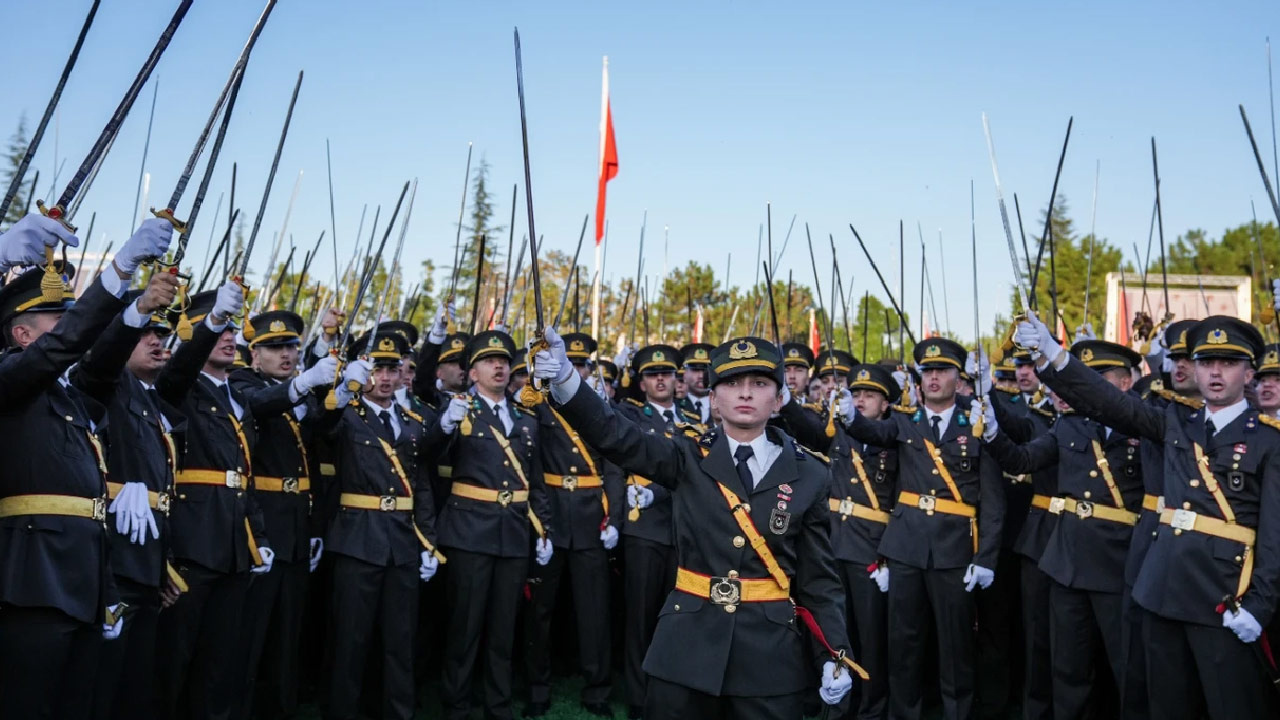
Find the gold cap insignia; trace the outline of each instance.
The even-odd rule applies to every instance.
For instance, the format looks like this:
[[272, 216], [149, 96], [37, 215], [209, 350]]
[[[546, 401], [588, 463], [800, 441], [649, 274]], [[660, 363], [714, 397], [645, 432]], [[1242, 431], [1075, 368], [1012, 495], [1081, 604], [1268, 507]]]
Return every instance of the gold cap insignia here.
[[505, 346], [504, 345], [500, 337], [496, 335], [489, 337], [488, 344], [489, 347], [501, 348]]
[[1179, 343], [1185, 346], [1187, 341], [1186, 336], [1186, 332], [1185, 330], [1180, 333], [1178, 340], [1178, 344]]
[[580, 352], [585, 352], [585, 344], [580, 340], [573, 340], [569, 346], [569, 351]]
[[286, 332], [287, 328], [284, 322], [279, 320], [275, 320], [270, 323], [268, 330], [272, 333]]
[[1094, 354], [1091, 348], [1085, 348], [1082, 352], [1080, 357], [1082, 361], [1086, 363], [1091, 362], [1094, 358]]
[[754, 343], [743, 340], [733, 345], [729, 350], [729, 357], [733, 360], [737, 360], [754, 358], [758, 355], [758, 351]]
[[941, 347], [935, 344], [927, 347], [924, 354], [924, 358], [936, 358], [941, 357]]
[[387, 337], [383, 337], [378, 344], [378, 350], [381, 352], [396, 352], [396, 347], [394, 341]]
[[1207, 340], [1207, 344], [1218, 345], [1228, 343], [1228, 337], [1226, 332], [1221, 329], [1215, 329], [1208, 333]]
[[654, 350], [651, 357], [652, 361], [658, 362], [665, 361], [665, 353], [660, 350]]
[[865, 369], [861, 369], [857, 374], [856, 379], [858, 381], [870, 381], [870, 375], [869, 371]]
[[465, 348], [465, 343], [461, 339], [455, 338], [451, 343], [451, 349], [459, 350]]
[[1275, 350], [1271, 350], [1265, 355], [1263, 363], [1267, 364], [1280, 364], [1280, 354]]
[[708, 359], [708, 355], [707, 351], [703, 348], [696, 348], [694, 354], [694, 359]]
[[800, 354], [796, 348], [791, 348], [788, 352], [788, 356], [792, 358], [796, 358], [800, 357]]

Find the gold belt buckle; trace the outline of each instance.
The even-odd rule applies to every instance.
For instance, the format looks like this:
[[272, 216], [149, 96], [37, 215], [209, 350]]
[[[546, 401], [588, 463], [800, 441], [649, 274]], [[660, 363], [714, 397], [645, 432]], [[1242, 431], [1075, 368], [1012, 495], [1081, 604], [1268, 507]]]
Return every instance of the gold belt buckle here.
[[741, 602], [741, 581], [735, 578], [723, 577], [710, 577], [709, 582], [709, 591], [708, 596], [711, 602], [716, 605], [735, 606]]
[[1058, 515], [1062, 513], [1065, 508], [1065, 498], [1061, 497], [1051, 497], [1049, 503], [1048, 511], [1052, 514]]
[[848, 516], [853, 514], [854, 508], [854, 503], [851, 498], [847, 497], [840, 500], [838, 512], [842, 515]]
[[568, 475], [563, 477], [563, 488], [567, 491], [573, 492], [578, 488], [578, 478], [574, 475]]
[[225, 472], [225, 478], [224, 482], [226, 487], [233, 489], [239, 489], [243, 487], [243, 476], [237, 471], [229, 470]]
[[1189, 510], [1181, 509], [1176, 509], [1173, 514], [1170, 525], [1175, 529], [1187, 531], [1194, 530], [1197, 517], [1197, 513]]
[[385, 512], [391, 512], [397, 510], [397, 498], [394, 496], [381, 496], [379, 502], [379, 510]]
[[171, 497], [168, 493], [160, 493], [157, 495], [156, 510], [165, 514], [168, 515], [170, 511]]
[[936, 505], [936, 497], [931, 495], [923, 495], [919, 497], [917, 504], [918, 509], [930, 513], [934, 512]]
[[509, 490], [498, 491], [497, 497], [497, 501], [500, 506], [504, 508], [512, 503], [514, 496], [513, 492]]
[[107, 513], [107, 502], [105, 498], [98, 497], [92, 499], [92, 519], [99, 522], [105, 522]]
[[300, 489], [298, 478], [283, 478], [282, 487], [283, 492], [291, 494], [298, 494]]
[[1075, 514], [1082, 519], [1086, 519], [1092, 517], [1094, 513], [1094, 506], [1092, 502], [1088, 501], [1077, 501]]

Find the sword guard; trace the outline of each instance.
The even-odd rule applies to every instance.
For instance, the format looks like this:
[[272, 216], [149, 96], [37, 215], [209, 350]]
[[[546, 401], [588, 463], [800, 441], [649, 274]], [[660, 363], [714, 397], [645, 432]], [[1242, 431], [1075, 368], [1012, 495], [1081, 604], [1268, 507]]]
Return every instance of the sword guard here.
[[187, 233], [189, 228], [187, 223], [176, 218], [172, 209], [163, 209], [158, 211], [154, 208], [149, 209], [154, 216], [169, 221], [175, 231], [181, 235]]
[[61, 224], [70, 232], [75, 233], [77, 228], [70, 224], [65, 218], [65, 208], [60, 205], [55, 205], [51, 207], [46, 206], [42, 200], [37, 200], [37, 207], [42, 214], [46, 217], [56, 220]]
[[[252, 342], [256, 336], [256, 332], [253, 328], [250, 322], [246, 311], [242, 325], [241, 333], [246, 341]], [[242, 276], [232, 276], [231, 281], [238, 285], [243, 290], [245, 297], [246, 307], [247, 309], [248, 297], [250, 289], [245, 283]]]

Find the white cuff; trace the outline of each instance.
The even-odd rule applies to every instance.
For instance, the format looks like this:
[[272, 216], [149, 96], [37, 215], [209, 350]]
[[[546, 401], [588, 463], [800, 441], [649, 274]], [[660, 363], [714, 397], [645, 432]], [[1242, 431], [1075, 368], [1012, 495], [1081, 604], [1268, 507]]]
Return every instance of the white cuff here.
[[1064, 350], [1051, 362], [1055, 370], [1062, 371], [1069, 361], [1072, 354]]
[[142, 328], [148, 323], [148, 316], [142, 314], [138, 309], [136, 300], [128, 305], [122, 314], [122, 320], [126, 326], [134, 328]]
[[116, 298], [122, 298], [128, 288], [128, 280], [120, 278], [115, 269], [115, 265], [111, 263], [98, 276], [104, 289]]
[[575, 371], [570, 373], [569, 378], [561, 383], [552, 383], [551, 388], [551, 396], [556, 403], [564, 403], [569, 401], [577, 392], [581, 383], [581, 378], [579, 372]]
[[440, 332], [439, 335], [434, 327], [429, 333], [427, 338], [428, 344], [438, 345], [442, 345], [447, 336], [447, 332]]
[[209, 313], [205, 318], [204, 323], [209, 329], [216, 333], [220, 334], [229, 326], [229, 320], [219, 325], [213, 322], [213, 314]]

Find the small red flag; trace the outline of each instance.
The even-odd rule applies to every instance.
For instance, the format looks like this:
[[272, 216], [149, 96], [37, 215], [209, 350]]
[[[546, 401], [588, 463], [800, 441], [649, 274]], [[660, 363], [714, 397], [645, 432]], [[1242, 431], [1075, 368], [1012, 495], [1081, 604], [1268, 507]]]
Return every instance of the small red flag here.
[[617, 175], [619, 166], [608, 92], [608, 60], [606, 55], [603, 66], [601, 121], [600, 132], [600, 161], [598, 181], [598, 192], [595, 216], [596, 224], [595, 240], [597, 247], [601, 242], [604, 234], [606, 206], [607, 182]]
[[809, 313], [810, 328], [809, 333], [809, 346], [815, 356], [820, 352], [821, 340], [816, 321], [816, 316], [813, 308], [810, 308]]

